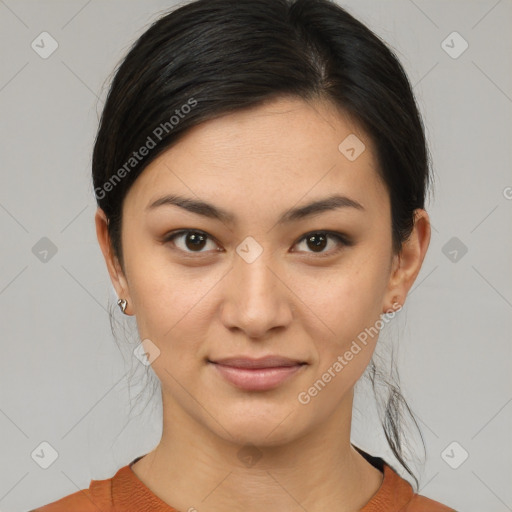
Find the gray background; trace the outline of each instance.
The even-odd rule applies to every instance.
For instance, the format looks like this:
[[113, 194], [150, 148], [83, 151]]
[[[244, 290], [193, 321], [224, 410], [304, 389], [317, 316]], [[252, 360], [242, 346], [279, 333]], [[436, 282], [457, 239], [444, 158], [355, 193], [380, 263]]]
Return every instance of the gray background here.
[[[0, 406], [0, 511], [24, 512], [89, 486], [90, 479], [110, 478], [120, 467], [155, 447], [161, 432], [160, 398], [157, 392], [151, 407], [142, 410], [152, 393], [142, 365], [130, 354], [136, 345], [135, 324], [116, 311], [121, 353], [111, 335], [107, 312], [115, 297], [95, 236], [93, 220], [95, 205], [90, 176], [91, 150], [109, 76], [130, 45], [162, 11], [174, 5], [172, 1], [28, 1], [0, 0], [1, 75], [0, 82], [1, 133], [0, 242], [1, 401]], [[421, 472], [421, 493], [466, 512], [512, 510], [512, 385], [511, 381], [512, 239], [510, 228], [512, 213], [511, 135], [512, 101], [512, 1], [455, 1], [353, 1], [341, 3], [393, 46], [408, 72], [423, 113], [434, 163], [435, 193], [428, 207], [433, 226], [431, 245], [420, 274], [401, 313], [381, 333], [382, 344], [393, 341], [399, 347], [401, 379], [405, 395], [419, 418], [427, 446], [427, 461]], [[382, 436], [372, 433], [378, 426], [363, 386], [355, 405], [353, 441], [370, 452], [391, 459]], [[30, 45], [45, 30], [59, 43], [56, 51], [44, 60]], [[36, 456], [42, 442], [49, 442], [59, 457], [45, 470]], [[448, 36], [456, 30], [470, 46], [455, 59], [446, 52], [460, 52], [462, 40]], [[470, 456], [455, 470], [447, 462], [460, 463], [464, 449]]]

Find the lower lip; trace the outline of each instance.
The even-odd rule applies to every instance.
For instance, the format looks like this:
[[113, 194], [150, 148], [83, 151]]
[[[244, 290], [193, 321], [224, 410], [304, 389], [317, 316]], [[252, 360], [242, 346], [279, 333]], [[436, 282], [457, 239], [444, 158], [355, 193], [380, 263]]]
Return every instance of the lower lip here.
[[261, 391], [273, 389], [278, 386], [297, 373], [304, 365], [297, 365], [286, 367], [279, 367], [251, 369], [233, 367], [212, 363], [219, 373], [229, 382], [239, 388], [249, 391]]

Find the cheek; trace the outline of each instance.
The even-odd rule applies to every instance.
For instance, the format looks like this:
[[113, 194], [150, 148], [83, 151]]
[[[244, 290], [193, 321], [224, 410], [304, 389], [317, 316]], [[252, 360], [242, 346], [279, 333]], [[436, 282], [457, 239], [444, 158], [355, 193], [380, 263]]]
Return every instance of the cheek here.
[[160, 349], [160, 361], [155, 361], [155, 372], [160, 364], [179, 371], [192, 370], [193, 362], [197, 365], [201, 356], [200, 351], [204, 340], [209, 338], [207, 330], [211, 324], [210, 318], [212, 313], [211, 298], [215, 291], [215, 284], [222, 280], [222, 269], [210, 269], [207, 273], [199, 268], [190, 267], [174, 264], [162, 249], [145, 250], [139, 243], [139, 247], [133, 247], [129, 257], [126, 261], [127, 274], [129, 278], [130, 294], [137, 320], [137, 326], [141, 340], [148, 339]]
[[[190, 330], [197, 333], [201, 325], [193, 322], [204, 310], [205, 304], [205, 295], [210, 287], [202, 279], [194, 279], [180, 273], [180, 275], [169, 273], [169, 268], [158, 269], [154, 267], [149, 269], [133, 281], [132, 285], [134, 305], [136, 312], [139, 329], [144, 336], [154, 340], [160, 344], [165, 344], [176, 340], [179, 333]], [[195, 330], [191, 325], [195, 325]]]
[[330, 327], [331, 335], [342, 333], [346, 335], [353, 335], [356, 328], [364, 328], [369, 321], [375, 321], [380, 313], [380, 307], [385, 288], [384, 267], [376, 261], [355, 255], [354, 260], [359, 260], [355, 263], [330, 270], [297, 282], [301, 282], [300, 295], [304, 302], [316, 315], [320, 323], [324, 323], [326, 331]]
[[314, 327], [309, 334], [316, 346], [319, 363], [318, 373], [322, 373], [330, 368], [332, 372], [337, 370], [332, 367], [341, 355], [343, 370], [337, 365], [338, 371], [343, 373], [348, 381], [355, 381], [363, 372], [370, 360], [378, 338], [382, 300], [386, 286], [384, 260], [361, 256], [354, 263], [322, 277], [306, 284], [301, 296], [307, 297], [305, 304], [315, 315]]

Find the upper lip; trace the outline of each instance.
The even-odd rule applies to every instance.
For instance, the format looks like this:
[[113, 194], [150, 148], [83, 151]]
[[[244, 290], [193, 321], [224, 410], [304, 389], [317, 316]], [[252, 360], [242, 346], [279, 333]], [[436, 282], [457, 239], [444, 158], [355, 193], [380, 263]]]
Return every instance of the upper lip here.
[[242, 356], [231, 357], [215, 360], [208, 360], [211, 362], [227, 366], [241, 368], [259, 368], [282, 367], [288, 367], [303, 364], [307, 364], [303, 361], [276, 355], [272, 355], [259, 358], [253, 358]]

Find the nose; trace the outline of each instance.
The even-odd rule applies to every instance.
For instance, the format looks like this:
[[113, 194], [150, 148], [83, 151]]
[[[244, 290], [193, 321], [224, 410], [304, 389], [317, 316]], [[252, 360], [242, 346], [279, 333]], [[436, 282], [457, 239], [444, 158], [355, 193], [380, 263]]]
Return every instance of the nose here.
[[293, 293], [289, 288], [283, 271], [278, 268], [263, 251], [255, 261], [249, 262], [235, 254], [233, 266], [224, 283], [224, 301], [222, 305], [222, 320], [227, 329], [232, 330], [239, 329], [249, 338], [264, 338], [269, 331], [273, 329], [283, 328], [289, 325], [293, 318], [292, 307]]

